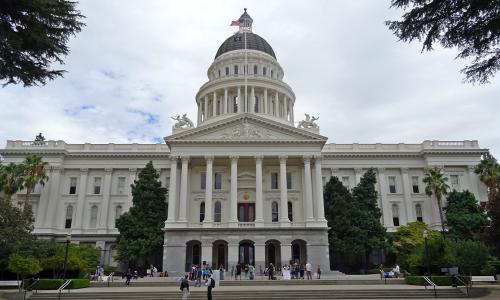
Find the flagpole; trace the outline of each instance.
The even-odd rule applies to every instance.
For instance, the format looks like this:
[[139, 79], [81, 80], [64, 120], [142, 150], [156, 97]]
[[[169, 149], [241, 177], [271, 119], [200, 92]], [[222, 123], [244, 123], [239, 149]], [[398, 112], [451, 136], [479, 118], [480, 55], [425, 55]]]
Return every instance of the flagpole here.
[[248, 112], [249, 105], [248, 101], [247, 92], [247, 75], [248, 71], [247, 56], [247, 45], [246, 30], [244, 30], [244, 37], [245, 51], [245, 61], [244, 72], [245, 88], [245, 92], [244, 111]]

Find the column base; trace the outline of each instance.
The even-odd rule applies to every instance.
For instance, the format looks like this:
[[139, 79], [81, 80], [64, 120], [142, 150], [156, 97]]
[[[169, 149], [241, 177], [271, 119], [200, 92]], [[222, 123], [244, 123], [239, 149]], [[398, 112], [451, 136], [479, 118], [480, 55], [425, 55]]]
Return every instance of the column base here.
[[231, 228], [238, 228], [238, 221], [233, 220], [228, 222], [228, 227]]
[[327, 223], [326, 219], [322, 220], [317, 220], [307, 221], [306, 223], [306, 227], [319, 227], [326, 228], [328, 227], [328, 223]]
[[287, 219], [285, 220], [280, 220], [280, 227], [291, 227], [291, 222]]
[[211, 222], [204, 221], [202, 224], [202, 227], [205, 228], [212, 228], [213, 226], [213, 222], [209, 221]]
[[175, 221], [169, 222], [168, 219], [165, 223], [165, 228], [186, 228], [187, 226], [187, 221]]

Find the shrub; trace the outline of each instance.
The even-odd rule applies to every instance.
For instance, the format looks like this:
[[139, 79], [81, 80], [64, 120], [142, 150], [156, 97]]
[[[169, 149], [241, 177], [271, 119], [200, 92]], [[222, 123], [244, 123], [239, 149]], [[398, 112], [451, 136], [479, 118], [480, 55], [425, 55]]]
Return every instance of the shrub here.
[[[38, 283], [36, 283], [33, 287], [34, 290], [56, 290], [64, 283], [64, 279], [40, 279]], [[90, 286], [90, 281], [87, 279], [71, 279], [72, 281], [69, 286], [70, 289], [76, 289], [85, 288]], [[25, 280], [25, 285], [27, 285], [29, 281]]]

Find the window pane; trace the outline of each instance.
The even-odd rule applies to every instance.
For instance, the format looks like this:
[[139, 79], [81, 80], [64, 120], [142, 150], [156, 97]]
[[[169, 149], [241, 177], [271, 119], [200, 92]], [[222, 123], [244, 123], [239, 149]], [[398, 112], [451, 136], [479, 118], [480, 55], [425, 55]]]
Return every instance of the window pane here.
[[221, 204], [218, 200], [216, 203], [215, 201], [214, 216], [214, 221], [217, 222], [221, 222]]
[[272, 202], [272, 222], [278, 222], [278, 206], [277, 202], [273, 201], [275, 202]]
[[94, 194], [100, 194], [101, 186], [101, 178], [99, 177], [95, 177], [94, 180]]
[[412, 183], [413, 193], [419, 193], [419, 187], [418, 176], [412, 176]]
[[219, 190], [223, 189], [222, 188], [222, 174], [220, 173], [215, 173], [214, 189]]
[[206, 188], [206, 173], [204, 172], [203, 171], [200, 175], [200, 188], [201, 190], [205, 190]]
[[422, 210], [422, 206], [419, 204], [418, 203], [415, 207], [417, 221], [423, 222], [421, 221], [423, 221]]
[[287, 179], [286, 177], [287, 181], [287, 189], [292, 189], [292, 174], [287, 172], [286, 175]]
[[288, 217], [291, 222], [293, 222], [293, 204], [292, 202], [288, 202]]
[[204, 221], [205, 213], [205, 202], [202, 202], [200, 205], [200, 213], [199, 217], [201, 223], [202, 222]]
[[97, 223], [97, 219], [98, 209], [95, 205], [91, 207], [90, 222], [90, 228], [96, 228]]
[[389, 192], [392, 193], [396, 193], [396, 183], [395, 176], [390, 176], [388, 177], [389, 185]]
[[271, 175], [271, 189], [278, 189], [278, 173], [274, 172], [272, 172]]
[[399, 208], [397, 204], [393, 204], [392, 207], [393, 221], [393, 225], [395, 226], [399, 226]]
[[69, 194], [76, 194], [77, 180], [77, 178], [75, 177], [71, 177], [70, 180], [70, 185]]

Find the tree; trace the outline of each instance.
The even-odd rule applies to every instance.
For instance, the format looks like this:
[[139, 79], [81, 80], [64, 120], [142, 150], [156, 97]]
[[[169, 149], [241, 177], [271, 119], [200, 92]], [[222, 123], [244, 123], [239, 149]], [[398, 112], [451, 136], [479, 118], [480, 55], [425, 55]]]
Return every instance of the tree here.
[[26, 210], [30, 202], [31, 194], [37, 184], [41, 184], [43, 186], [49, 178], [46, 173], [45, 167], [49, 164], [43, 161], [41, 156], [34, 154], [25, 158], [22, 165], [23, 165], [22, 184], [25, 189], [26, 187], [26, 196], [24, 206]]
[[386, 248], [386, 230], [380, 221], [382, 214], [378, 206], [377, 192], [375, 186], [377, 181], [375, 172], [373, 169], [369, 169], [362, 177], [359, 184], [352, 190], [352, 194], [357, 207], [358, 218], [355, 219], [357, 226], [361, 229], [364, 234], [362, 238], [362, 243], [366, 257], [366, 262], [368, 262], [368, 257], [372, 250]]
[[486, 83], [500, 68], [500, 1], [495, 0], [391, 0], [391, 7], [406, 10], [401, 21], [387, 21], [390, 30], [402, 41], [409, 42], [416, 40], [423, 43], [422, 51], [430, 51], [434, 49], [434, 45], [438, 44], [446, 48], [457, 48], [459, 52], [457, 58], [472, 60], [470, 65], [460, 71], [466, 75], [464, 81], [474, 83]]
[[480, 180], [485, 184], [488, 190], [488, 201], [486, 207], [487, 215], [490, 221], [490, 225], [487, 229], [487, 239], [489, 244], [493, 246], [494, 254], [500, 255], [500, 166], [495, 158], [487, 152], [483, 157], [480, 163], [476, 168], [475, 172], [479, 175]]
[[63, 75], [64, 70], [54, 70], [50, 68], [51, 63], [55, 62], [63, 64], [62, 56], [66, 56], [69, 52], [68, 43], [69, 37], [79, 32], [84, 25], [80, 20], [85, 17], [76, 9], [77, 2], [62, 0], [3, 0], [0, 6], [0, 82], [5, 81], [4, 85], [22, 83], [26, 87], [40, 84], [44, 85], [47, 80], [52, 80]]
[[435, 196], [438, 206], [440, 217], [441, 224], [442, 228], [442, 233], [445, 234], [445, 226], [443, 214], [442, 203], [442, 197], [447, 195], [449, 188], [446, 182], [448, 180], [439, 168], [435, 167], [434, 168], [428, 169], [425, 174], [423, 181], [426, 185], [425, 190], [426, 194], [430, 197]]
[[459, 192], [455, 190], [448, 194], [446, 212], [446, 223], [448, 226], [450, 235], [456, 239], [478, 240], [483, 234], [488, 224], [486, 215], [478, 204], [476, 199], [472, 193], [468, 191]]
[[478, 275], [481, 269], [486, 266], [489, 258], [489, 252], [487, 247], [483, 243], [479, 241], [463, 240], [458, 240], [451, 243], [451, 247], [453, 251], [454, 261], [455, 265], [459, 267], [464, 273], [470, 275], [474, 274]]
[[129, 211], [121, 215], [116, 224], [120, 234], [117, 240], [118, 259], [122, 261], [127, 261], [138, 266], [144, 266], [147, 259], [152, 259], [162, 251], [164, 222], [166, 219], [167, 210], [166, 205], [166, 197], [167, 189], [161, 186], [161, 182], [159, 182], [159, 175], [153, 166], [152, 162], [149, 162], [139, 174], [138, 179], [131, 185], [133, 200], [133, 204]]
[[[23, 256], [16, 254], [9, 256], [8, 267], [12, 272], [17, 274], [18, 278], [21, 277], [21, 282], [24, 282], [24, 280], [27, 275], [34, 275], [40, 272], [42, 269], [38, 260], [31, 256]], [[21, 284], [18, 289], [21, 290]]]
[[0, 165], [0, 192], [2, 192], [7, 201], [10, 201], [13, 194], [15, 194], [18, 190], [22, 188], [22, 180], [23, 166], [18, 164], [12, 163], [8, 163], [10, 164], [4, 166]]
[[397, 231], [394, 235], [392, 241], [392, 249], [395, 253], [397, 257], [397, 261], [404, 267], [407, 268], [408, 264], [407, 260], [410, 254], [420, 247], [424, 246], [424, 239], [423, 234], [426, 229], [429, 233], [430, 238], [434, 238], [440, 235], [438, 231], [430, 230], [429, 229], [428, 225], [422, 222], [412, 222], [404, 226], [400, 226]]

